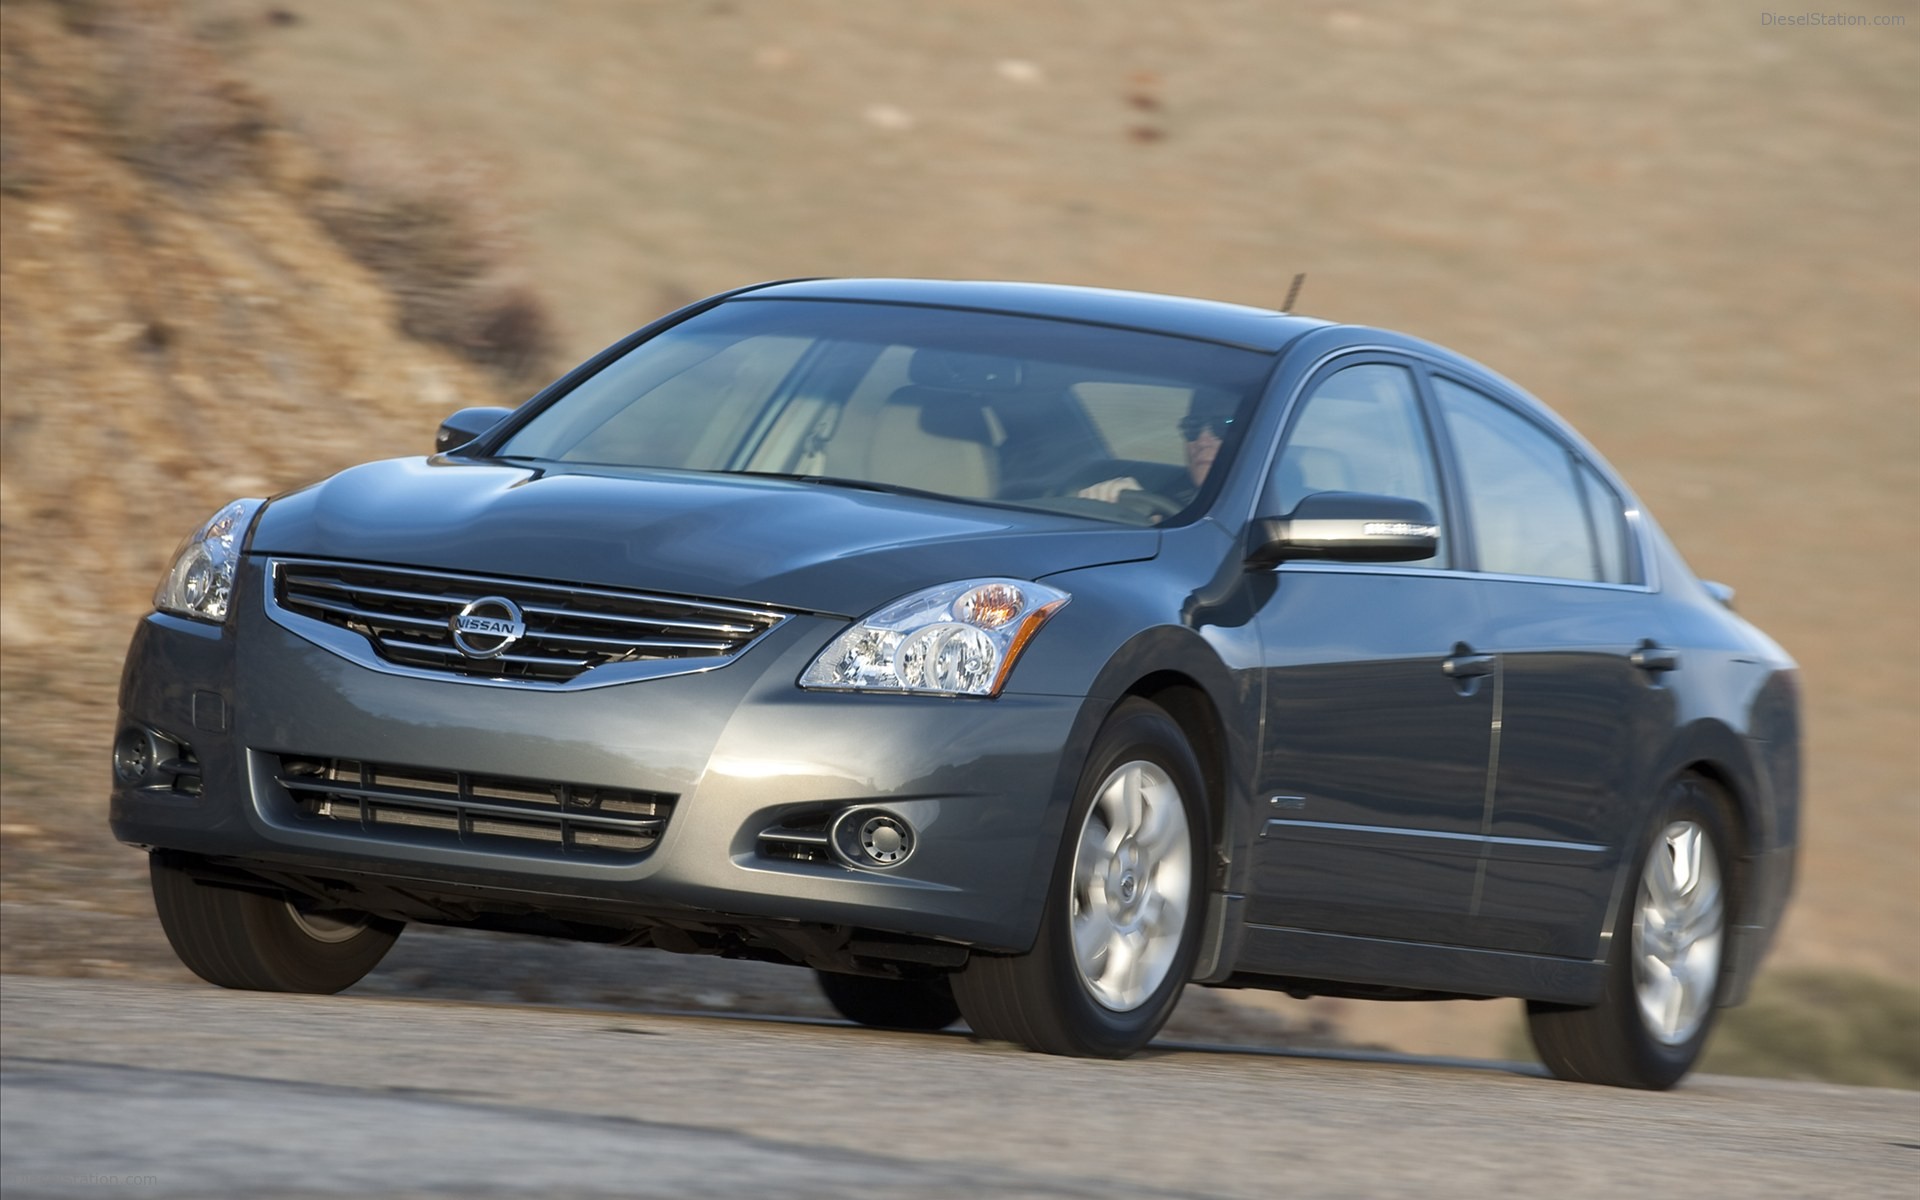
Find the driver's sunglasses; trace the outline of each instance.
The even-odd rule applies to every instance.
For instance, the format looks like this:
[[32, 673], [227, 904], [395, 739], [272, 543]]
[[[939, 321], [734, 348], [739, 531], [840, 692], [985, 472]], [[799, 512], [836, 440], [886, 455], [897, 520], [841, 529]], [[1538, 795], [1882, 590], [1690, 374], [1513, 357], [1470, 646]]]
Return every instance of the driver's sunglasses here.
[[1186, 441], [1191, 442], [1199, 438], [1203, 430], [1210, 431], [1217, 440], [1225, 441], [1234, 419], [1226, 416], [1188, 416], [1181, 419], [1178, 430]]

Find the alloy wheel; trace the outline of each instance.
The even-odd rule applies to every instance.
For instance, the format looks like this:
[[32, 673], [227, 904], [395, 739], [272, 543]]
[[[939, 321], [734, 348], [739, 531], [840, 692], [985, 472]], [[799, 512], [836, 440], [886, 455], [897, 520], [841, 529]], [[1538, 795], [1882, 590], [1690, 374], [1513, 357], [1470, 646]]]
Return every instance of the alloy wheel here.
[[1632, 931], [1635, 997], [1647, 1031], [1661, 1043], [1671, 1046], [1687, 1042], [1699, 1030], [1711, 1008], [1718, 982], [1725, 922], [1723, 892], [1717, 855], [1707, 830], [1692, 820], [1669, 822], [1649, 854], [1642, 875]]
[[1117, 1013], [1140, 1008], [1161, 987], [1180, 950], [1192, 897], [1192, 852], [1186, 808], [1177, 786], [1165, 769], [1142, 759], [1118, 765], [1100, 785], [1080, 831], [1073, 867], [1070, 920], [1075, 961], [1083, 984], [1100, 1005]]

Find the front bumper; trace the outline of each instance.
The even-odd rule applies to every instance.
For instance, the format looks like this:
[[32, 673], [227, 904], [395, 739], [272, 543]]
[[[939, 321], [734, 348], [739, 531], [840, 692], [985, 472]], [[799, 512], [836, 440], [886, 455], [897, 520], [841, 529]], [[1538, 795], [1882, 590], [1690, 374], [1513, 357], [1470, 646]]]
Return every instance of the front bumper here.
[[[803, 692], [793, 681], [843, 622], [796, 615], [725, 668], [582, 691], [546, 691], [390, 674], [349, 661], [272, 622], [263, 610], [264, 571], [251, 561], [243, 569], [231, 624], [222, 629], [158, 613], [141, 621], [129, 651], [119, 699], [123, 729], [148, 729], [197, 763], [196, 789], [131, 784], [115, 775], [109, 820], [119, 840], [273, 874], [345, 880], [374, 890], [411, 883], [513, 897], [521, 910], [631, 912], [638, 928], [649, 914], [703, 915], [740, 925], [814, 923], [1019, 951], [1033, 942], [1067, 808], [1096, 717], [1081, 697], [1005, 694], [993, 700]], [[282, 755], [359, 761], [670, 795], [673, 813], [652, 849], [626, 858], [572, 854], [557, 846], [481, 846], [464, 837], [420, 838], [418, 831], [304, 818], [279, 779]], [[913, 855], [889, 871], [768, 856], [761, 833], [795, 819], [872, 804], [905, 818], [918, 833]]]

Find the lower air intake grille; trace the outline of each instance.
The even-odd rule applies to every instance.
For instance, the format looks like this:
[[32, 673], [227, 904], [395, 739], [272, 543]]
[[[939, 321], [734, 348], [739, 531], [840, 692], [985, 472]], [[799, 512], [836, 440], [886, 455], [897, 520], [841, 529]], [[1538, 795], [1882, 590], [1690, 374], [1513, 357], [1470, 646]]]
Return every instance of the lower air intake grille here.
[[358, 760], [284, 755], [278, 758], [277, 781], [287, 790], [297, 818], [328, 826], [330, 832], [438, 845], [629, 861], [644, 855], [657, 842], [671, 814], [675, 797], [669, 794], [380, 764]]

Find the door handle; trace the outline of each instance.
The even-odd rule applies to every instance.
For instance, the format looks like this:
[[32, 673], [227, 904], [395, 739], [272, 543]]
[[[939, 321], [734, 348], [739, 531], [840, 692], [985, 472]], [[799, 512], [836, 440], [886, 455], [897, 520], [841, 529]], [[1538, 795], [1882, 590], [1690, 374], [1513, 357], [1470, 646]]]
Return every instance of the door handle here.
[[1680, 657], [1678, 651], [1658, 646], [1649, 640], [1629, 654], [1629, 662], [1636, 668], [1651, 674], [1659, 674], [1679, 669]]
[[1457, 654], [1441, 662], [1441, 668], [1444, 674], [1455, 680], [1480, 677], [1492, 674], [1496, 665], [1496, 655]]

